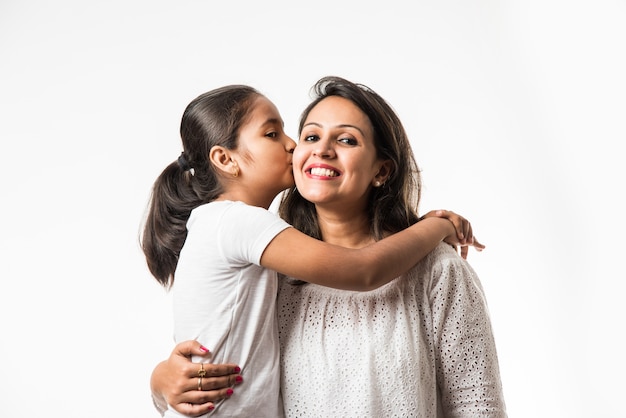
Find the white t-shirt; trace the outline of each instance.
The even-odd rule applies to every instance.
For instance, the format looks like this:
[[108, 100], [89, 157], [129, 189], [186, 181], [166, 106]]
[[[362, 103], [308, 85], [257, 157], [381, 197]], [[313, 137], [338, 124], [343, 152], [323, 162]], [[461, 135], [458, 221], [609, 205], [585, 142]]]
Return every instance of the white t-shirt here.
[[[250, 206], [240, 202], [218, 201], [203, 205], [193, 210], [187, 223], [188, 234], [178, 261], [173, 288], [174, 333], [176, 342], [195, 339], [210, 350], [212, 363], [237, 363], [241, 368], [242, 374], [252, 376], [237, 388], [237, 398], [218, 403], [210, 415], [245, 417], [283, 417], [282, 401], [280, 397], [279, 348], [275, 308], [278, 283], [277, 272], [260, 267], [260, 259], [269, 242], [279, 233], [290, 226], [276, 215], [262, 208]], [[171, 406], [166, 412], [165, 417], [182, 417]], [[202, 358], [194, 358], [197, 363]]]
[[472, 268], [448, 244], [441, 244], [406, 274], [379, 288], [368, 292], [342, 291], [312, 284], [296, 285], [281, 281], [278, 302], [278, 318], [281, 349], [282, 391], [286, 417], [377, 417], [506, 417], [495, 345], [485, 299], [479, 280]]

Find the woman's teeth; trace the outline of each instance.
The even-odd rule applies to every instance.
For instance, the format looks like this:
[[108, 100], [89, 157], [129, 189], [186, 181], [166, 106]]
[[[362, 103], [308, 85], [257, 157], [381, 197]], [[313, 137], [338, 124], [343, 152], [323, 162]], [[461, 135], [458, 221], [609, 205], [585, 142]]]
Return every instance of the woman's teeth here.
[[318, 176], [333, 177], [338, 176], [338, 174], [336, 171], [326, 168], [316, 167], [309, 170], [312, 175]]

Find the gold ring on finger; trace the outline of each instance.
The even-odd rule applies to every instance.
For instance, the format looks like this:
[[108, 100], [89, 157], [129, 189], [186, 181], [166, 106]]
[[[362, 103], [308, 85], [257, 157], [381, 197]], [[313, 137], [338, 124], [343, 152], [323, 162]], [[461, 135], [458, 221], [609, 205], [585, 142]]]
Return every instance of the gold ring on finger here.
[[202, 362], [200, 365], [200, 369], [197, 373], [198, 377], [205, 377], [206, 375], [206, 370], [204, 370], [204, 367]]
[[204, 390], [202, 388], [202, 377], [200, 377], [202, 376], [198, 377], [198, 390], [200, 391]]

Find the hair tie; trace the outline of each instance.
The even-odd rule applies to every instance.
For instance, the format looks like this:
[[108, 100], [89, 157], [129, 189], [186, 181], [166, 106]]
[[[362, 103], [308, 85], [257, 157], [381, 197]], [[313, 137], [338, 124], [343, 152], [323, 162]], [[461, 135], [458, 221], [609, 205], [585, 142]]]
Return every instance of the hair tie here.
[[184, 152], [185, 151], [183, 151], [178, 158], [177, 162], [182, 170], [185, 171], [191, 170], [191, 168], [185, 157]]

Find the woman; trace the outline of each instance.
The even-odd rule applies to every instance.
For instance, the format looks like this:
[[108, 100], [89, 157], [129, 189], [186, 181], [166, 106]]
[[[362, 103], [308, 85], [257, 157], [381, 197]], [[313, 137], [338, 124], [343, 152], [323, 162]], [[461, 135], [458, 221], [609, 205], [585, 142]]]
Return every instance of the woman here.
[[[411, 270], [383, 287], [364, 293], [327, 289], [312, 284], [290, 283], [281, 285], [277, 304], [281, 350], [281, 387], [286, 416], [302, 417], [357, 416], [479, 416], [506, 417], [495, 346], [485, 299], [478, 277], [467, 263], [448, 245], [442, 244]], [[295, 187], [289, 191], [281, 204], [280, 213], [285, 220], [305, 233], [333, 244], [351, 248], [361, 248], [418, 222], [417, 209], [420, 190], [420, 179], [407, 136], [396, 114], [384, 100], [369, 88], [335, 77], [321, 79], [315, 86], [316, 98], [303, 113], [300, 126], [300, 140], [293, 156]], [[160, 364], [153, 374], [152, 385], [155, 395], [163, 394], [184, 413], [197, 414], [209, 399], [222, 396], [225, 392], [192, 392], [197, 365], [180, 366], [183, 356], [174, 353], [169, 361]], [[360, 160], [371, 153], [392, 162], [392, 169], [386, 183], [374, 189], [361, 174]], [[221, 388], [225, 377], [205, 389]], [[180, 348], [198, 353], [192, 342]], [[232, 370], [227, 365], [213, 371]]]

